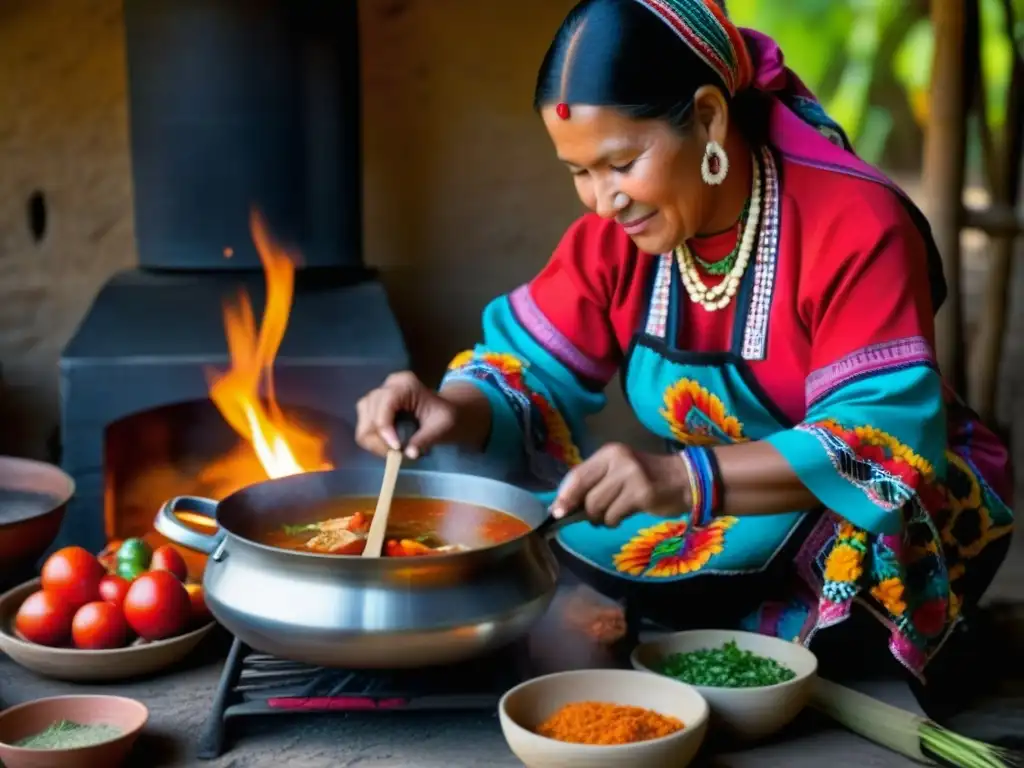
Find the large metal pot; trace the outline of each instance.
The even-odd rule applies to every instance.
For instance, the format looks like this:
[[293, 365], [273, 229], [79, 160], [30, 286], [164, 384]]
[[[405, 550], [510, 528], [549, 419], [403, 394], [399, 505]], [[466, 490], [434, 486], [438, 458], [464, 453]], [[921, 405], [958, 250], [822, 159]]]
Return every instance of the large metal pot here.
[[[207, 602], [215, 618], [239, 639], [258, 651], [317, 665], [356, 668], [396, 668], [451, 663], [481, 654], [521, 637], [544, 614], [556, 590], [558, 567], [543, 536], [536, 531], [494, 547], [453, 554], [420, 558], [365, 558], [290, 551], [258, 543], [262, 534], [286, 524], [307, 523], [315, 514], [310, 510], [340, 496], [377, 496], [380, 480], [378, 473], [356, 470], [336, 470], [291, 476], [246, 487], [220, 502], [194, 497], [179, 497], [166, 502], [156, 517], [155, 528], [175, 543], [210, 555], [202, 580]], [[484, 506], [514, 515], [535, 528], [548, 518], [544, 505], [530, 492], [489, 478], [427, 471], [403, 471], [398, 478], [396, 497], [437, 498]], [[176, 513], [186, 511], [216, 520], [217, 533], [203, 534], [183, 523]]]

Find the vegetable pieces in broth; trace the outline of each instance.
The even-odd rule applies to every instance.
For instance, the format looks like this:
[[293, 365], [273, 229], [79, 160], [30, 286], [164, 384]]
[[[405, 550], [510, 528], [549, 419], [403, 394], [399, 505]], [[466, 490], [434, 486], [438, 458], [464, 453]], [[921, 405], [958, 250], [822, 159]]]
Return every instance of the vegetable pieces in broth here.
[[[388, 557], [410, 557], [449, 554], [493, 545], [516, 538], [530, 530], [528, 525], [514, 516], [482, 507], [432, 499], [407, 499], [394, 500], [389, 520], [388, 535], [383, 554]], [[280, 548], [324, 554], [357, 556], [362, 552], [372, 519], [374, 500], [349, 498], [333, 503], [319, 521], [296, 525], [286, 525], [264, 537], [264, 543]]]
[[672, 654], [663, 660], [658, 671], [667, 676], [688, 684], [709, 687], [742, 688], [764, 687], [786, 682], [796, 677], [795, 672], [776, 661], [738, 648], [736, 641], [729, 641], [719, 648]]
[[[366, 540], [372, 515], [361, 512], [357, 512], [350, 516], [329, 519], [322, 522], [298, 526], [284, 526], [285, 532], [290, 535], [313, 534], [305, 543], [305, 548], [313, 552], [324, 554], [359, 554]], [[423, 536], [417, 539], [388, 540], [385, 545], [385, 555], [392, 557], [437, 554], [469, 550], [467, 546], [456, 544], [431, 546], [427, 544], [428, 536]]]

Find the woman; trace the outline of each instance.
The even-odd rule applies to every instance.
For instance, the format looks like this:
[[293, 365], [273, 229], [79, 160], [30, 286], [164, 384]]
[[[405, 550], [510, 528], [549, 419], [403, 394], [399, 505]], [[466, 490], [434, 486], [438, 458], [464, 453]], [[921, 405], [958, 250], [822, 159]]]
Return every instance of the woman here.
[[[564, 527], [557, 541], [575, 569], [608, 594], [626, 596], [653, 617], [674, 625], [733, 624], [809, 644], [816, 634], [857, 614], [874, 618], [858, 627], [857, 652], [885, 649], [922, 682], [930, 662], [983, 593], [1006, 552], [1012, 525], [1007, 452], [942, 382], [934, 358], [934, 313], [946, 296], [940, 263], [924, 217], [892, 182], [854, 156], [847, 139], [783, 62], [779, 49], [762, 34], [738, 30], [712, 0], [583, 0], [564, 22], [541, 67], [534, 104], [589, 213], [572, 225], [539, 276], [485, 308], [483, 344], [455, 358], [437, 394], [408, 373], [395, 375], [359, 403], [358, 441], [378, 454], [394, 443], [393, 414], [403, 408], [415, 410], [423, 426], [408, 448], [413, 457], [437, 443], [459, 444], [526, 467], [554, 489], [553, 514], [584, 506], [591, 521]], [[617, 372], [637, 418], [671, 447], [657, 456], [614, 444], [590, 450], [584, 421], [606, 403], [602, 391]]]

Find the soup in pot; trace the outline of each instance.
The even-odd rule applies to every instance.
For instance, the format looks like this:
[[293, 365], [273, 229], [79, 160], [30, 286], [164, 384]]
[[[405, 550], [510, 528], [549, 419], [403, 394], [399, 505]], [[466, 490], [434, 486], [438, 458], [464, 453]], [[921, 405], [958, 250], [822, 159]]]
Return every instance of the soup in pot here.
[[[390, 557], [403, 557], [437, 555], [488, 547], [516, 538], [530, 531], [531, 526], [512, 515], [485, 507], [443, 500], [419, 498], [394, 498], [390, 511], [383, 555]], [[347, 497], [328, 502], [309, 511], [309, 522], [284, 526], [267, 532], [260, 540], [267, 545], [288, 550], [339, 555], [361, 555], [377, 502], [376, 497]]]

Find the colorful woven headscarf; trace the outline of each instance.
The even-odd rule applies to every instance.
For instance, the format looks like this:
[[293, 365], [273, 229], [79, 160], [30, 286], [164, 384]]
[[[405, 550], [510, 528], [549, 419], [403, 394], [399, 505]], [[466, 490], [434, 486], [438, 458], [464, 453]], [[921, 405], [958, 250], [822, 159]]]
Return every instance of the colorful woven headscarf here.
[[[827, 115], [820, 104], [793, 73], [781, 64], [781, 56], [774, 44], [764, 45], [769, 39], [751, 30], [741, 30], [729, 18], [716, 0], [636, 0], [660, 17], [719, 77], [732, 97], [751, 86], [773, 94], [801, 119], [819, 131], [835, 144], [847, 150], [851, 149], [850, 142], [840, 126]], [[751, 46], [773, 51], [778, 61], [755, 62], [751, 55]]]
[[747, 47], [739, 30], [729, 19], [714, 0], [637, 0], [655, 13], [678, 34], [683, 41], [718, 75], [732, 96], [749, 86], [753, 82], [754, 69]]

